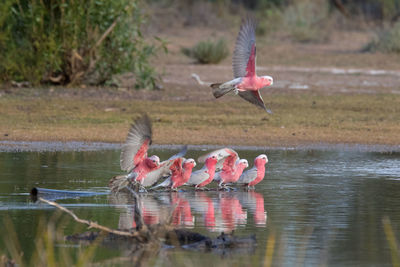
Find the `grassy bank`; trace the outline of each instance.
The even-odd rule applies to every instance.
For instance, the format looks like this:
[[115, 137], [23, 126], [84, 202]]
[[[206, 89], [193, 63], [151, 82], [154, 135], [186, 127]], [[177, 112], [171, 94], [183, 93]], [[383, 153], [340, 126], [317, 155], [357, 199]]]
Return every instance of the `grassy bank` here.
[[67, 90], [67, 94], [51, 94], [42, 89], [28, 95], [15, 93], [3, 94], [0, 98], [0, 140], [53, 140], [70, 141], [74, 140], [91, 141], [124, 142], [131, 121], [142, 112], [147, 112], [153, 120], [154, 134], [154, 142], [160, 144], [208, 144], [231, 145], [286, 146], [323, 142], [336, 143], [385, 144], [396, 145], [400, 144], [400, 94], [377, 94], [373, 95], [353, 94], [339, 94], [333, 95], [305, 92], [294, 94], [289, 92], [273, 93], [263, 97], [275, 113], [270, 116], [235, 96], [219, 100], [186, 101], [141, 99], [121, 94], [117, 90], [105, 89], [96, 90], [97, 94], [83, 97], [75, 90]]

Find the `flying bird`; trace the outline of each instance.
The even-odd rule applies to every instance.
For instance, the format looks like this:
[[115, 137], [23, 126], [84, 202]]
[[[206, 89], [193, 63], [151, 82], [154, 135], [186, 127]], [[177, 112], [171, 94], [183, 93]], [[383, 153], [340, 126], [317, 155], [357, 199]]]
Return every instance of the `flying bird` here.
[[148, 149], [152, 142], [152, 127], [150, 119], [145, 113], [133, 123], [128, 133], [126, 141], [122, 148], [120, 158], [120, 164], [121, 170], [129, 172], [128, 174], [114, 177], [109, 181], [109, 187], [114, 191], [118, 191], [132, 183], [136, 183], [143, 187], [154, 185], [161, 177], [169, 175], [170, 171], [170, 168], [174, 162], [185, 155], [187, 150], [187, 145], [177, 154], [167, 160], [160, 163], [159, 157], [155, 155], [148, 157]]
[[253, 187], [254, 190], [254, 186], [263, 180], [265, 175], [265, 164], [268, 163], [268, 159], [266, 155], [264, 154], [260, 154], [262, 155], [257, 156], [254, 161], [254, 167], [246, 171], [242, 174], [237, 182], [237, 184], [241, 184], [248, 187], [249, 188]]
[[273, 78], [269, 76], [257, 76], [256, 71], [256, 43], [255, 32], [257, 24], [254, 19], [248, 18], [242, 22], [236, 41], [232, 64], [233, 68], [234, 79], [224, 83], [215, 83], [211, 85], [215, 98], [218, 98], [230, 92], [234, 92], [247, 101], [265, 110], [269, 113], [272, 113], [271, 110], [267, 109], [259, 91], [263, 87], [271, 86], [273, 83]]

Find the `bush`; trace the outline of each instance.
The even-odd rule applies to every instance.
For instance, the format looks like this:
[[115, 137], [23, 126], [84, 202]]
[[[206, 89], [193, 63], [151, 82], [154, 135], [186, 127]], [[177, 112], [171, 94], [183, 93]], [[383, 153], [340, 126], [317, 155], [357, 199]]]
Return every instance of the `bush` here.
[[328, 16], [328, 4], [324, 1], [300, 1], [294, 3], [284, 10], [283, 17], [283, 21], [285, 29], [289, 34], [291, 38], [295, 41], [302, 42], [319, 42], [327, 40], [329, 36], [329, 31], [326, 30], [325, 23], [326, 19]]
[[221, 39], [217, 42], [209, 41], [202, 41], [198, 43], [192, 48], [183, 48], [182, 51], [185, 55], [194, 59], [198, 62], [202, 64], [218, 63], [224, 59], [229, 55], [229, 50], [225, 40]]
[[400, 22], [398, 22], [392, 26], [382, 30], [382, 31], [377, 34], [377, 38], [369, 43], [363, 50], [365, 52], [371, 52], [378, 51], [386, 53], [400, 53]]
[[91, 84], [101, 84], [110, 79], [112, 75], [126, 71], [131, 71], [136, 75], [137, 87], [146, 88], [154, 88], [157, 79], [155, 71], [149, 64], [149, 58], [154, 55], [157, 47], [144, 41], [140, 28], [144, 21], [142, 13], [137, 1], [127, 0], [91, 0], [85, 1], [55, 0], [32, 1], [28, 0], [3, 0], [0, 10], [0, 81], [28, 81], [33, 84], [43, 83], [74, 84], [84, 83]]

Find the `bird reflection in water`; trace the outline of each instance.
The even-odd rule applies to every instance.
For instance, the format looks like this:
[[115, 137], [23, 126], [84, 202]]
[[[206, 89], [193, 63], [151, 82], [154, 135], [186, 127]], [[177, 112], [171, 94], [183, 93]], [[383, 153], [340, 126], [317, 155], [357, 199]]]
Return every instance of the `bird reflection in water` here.
[[172, 224], [176, 226], [183, 226], [186, 228], [193, 228], [194, 226], [194, 217], [191, 213], [191, 210], [189, 202], [178, 192], [171, 192], [171, 199], [173, 211], [172, 212]]
[[[143, 222], [147, 225], [169, 222], [173, 225], [179, 228], [193, 228], [196, 222], [197, 226], [203, 226], [209, 230], [218, 232], [223, 231], [228, 232], [240, 227], [244, 227], [249, 223], [248, 219], [248, 215], [253, 217], [252, 223], [259, 227], [265, 227], [267, 222], [267, 217], [264, 205], [264, 198], [262, 194], [253, 191], [219, 192], [212, 191], [206, 192], [159, 192], [156, 194], [138, 194], [138, 205], [142, 214]], [[134, 217], [134, 200], [127, 194], [117, 193], [119, 194], [110, 196], [110, 203], [124, 206], [120, 213], [119, 228], [124, 229], [135, 228], [136, 224]]]
[[239, 200], [236, 195], [229, 192], [220, 192], [219, 196], [220, 200], [220, 209], [222, 221], [218, 230], [225, 231], [231, 231], [235, 229], [239, 225], [246, 225], [247, 221], [247, 211], [243, 210], [243, 208]]

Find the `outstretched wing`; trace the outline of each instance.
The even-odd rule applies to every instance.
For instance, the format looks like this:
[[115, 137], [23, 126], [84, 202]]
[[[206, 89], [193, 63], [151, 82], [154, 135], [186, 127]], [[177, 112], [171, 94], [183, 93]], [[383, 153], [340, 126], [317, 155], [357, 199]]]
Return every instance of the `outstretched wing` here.
[[186, 145], [184, 145], [180, 152], [179, 152], [176, 154], [170, 157], [168, 160], [171, 160], [184, 157], [186, 155], [188, 146]]
[[147, 173], [142, 182], [141, 181], [142, 186], [146, 187], [155, 185], [161, 178], [166, 177], [170, 175], [170, 167], [173, 163], [175, 161], [171, 160], [172, 161], [167, 160], [162, 162], [161, 161], [159, 168], [158, 168]]
[[234, 172], [234, 167], [236, 162], [239, 158], [237, 152], [233, 150], [229, 149], [228, 148], [226, 152], [229, 153], [229, 156], [228, 156], [223, 159], [222, 166], [222, 171], [225, 172]]
[[255, 30], [257, 24], [255, 20], [251, 18], [246, 18], [242, 23], [236, 41], [232, 64], [233, 68], [233, 73], [235, 78], [254, 75], [255, 74], [256, 54], [256, 47]]
[[181, 157], [176, 159], [175, 159], [169, 169], [172, 171], [170, 172], [177, 172], [182, 173], [182, 163], [185, 159]]
[[251, 103], [254, 104], [259, 107], [264, 109], [266, 111], [271, 114], [273, 112], [269, 109], [267, 109], [264, 103], [261, 95], [259, 91], [259, 90], [255, 91], [241, 91], [239, 92], [239, 96]]
[[225, 163], [226, 164], [228, 164], [228, 162], [226, 163], [225, 162], [229, 156], [230, 158], [231, 156], [231, 160], [235, 160], [232, 162], [235, 163], [238, 158], [238, 156], [237, 152], [229, 148], [221, 148], [223, 149], [219, 149], [206, 154], [198, 158], [198, 162], [200, 163], [204, 163], [206, 159], [214, 155], [217, 157], [218, 161], [216, 165], [216, 171], [218, 171], [222, 169]]
[[151, 122], [148, 116], [145, 114], [138, 119], [132, 125], [130, 129], [125, 143], [122, 147], [120, 158], [120, 165], [122, 170], [129, 172], [147, 156], [147, 150], [151, 143], [152, 139], [152, 129]]
[[146, 187], [148, 186], [152, 186], [158, 182], [161, 178], [168, 176], [170, 176], [173, 169], [177, 171], [182, 171], [182, 163], [184, 159], [184, 158], [179, 155], [185, 154], [187, 150], [187, 146], [185, 146], [179, 153], [174, 155], [167, 160], [161, 162], [159, 168], [148, 173], [145, 177], [142, 183], [142, 185]]

